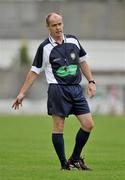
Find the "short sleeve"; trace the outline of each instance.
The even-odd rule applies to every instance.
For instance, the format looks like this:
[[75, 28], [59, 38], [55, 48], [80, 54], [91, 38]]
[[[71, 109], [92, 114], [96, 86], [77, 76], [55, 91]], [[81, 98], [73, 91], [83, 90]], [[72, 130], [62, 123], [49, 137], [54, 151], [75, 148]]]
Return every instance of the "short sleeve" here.
[[78, 43], [79, 47], [79, 62], [82, 62], [87, 60], [88, 58], [88, 56], [86, 52], [83, 48], [79, 41], [78, 40], [77, 38]]
[[35, 57], [32, 64], [31, 71], [36, 72], [34, 73], [40, 74], [41, 70], [42, 72], [43, 58], [43, 47], [41, 44], [37, 50]]
[[81, 62], [86, 61], [88, 56], [86, 52], [83, 48], [79, 41], [78, 41], [80, 49], [79, 52], [79, 62]]
[[85, 56], [86, 56], [87, 53], [86, 52], [83, 48], [79, 42], [80, 49], [79, 56], [81, 58]]

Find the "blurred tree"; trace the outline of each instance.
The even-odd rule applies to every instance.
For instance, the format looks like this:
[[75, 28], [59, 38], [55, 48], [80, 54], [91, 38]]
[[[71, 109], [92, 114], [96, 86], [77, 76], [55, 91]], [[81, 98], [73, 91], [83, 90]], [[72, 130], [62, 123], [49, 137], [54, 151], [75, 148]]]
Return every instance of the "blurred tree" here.
[[[31, 59], [28, 51], [28, 44], [26, 40], [23, 40], [21, 43], [19, 48], [17, 52], [16, 53], [15, 57], [13, 59], [11, 67], [9, 70], [8, 74], [9, 78], [7, 79], [9, 79], [9, 83], [8, 84], [10, 83], [9, 87], [12, 89], [11, 96], [13, 97], [15, 93], [16, 95], [22, 85], [30, 68], [31, 63]], [[14, 87], [12, 85], [12, 88], [11, 86], [11, 82], [14, 82]], [[28, 91], [27, 98], [29, 94], [29, 93]], [[16, 87], [16, 89], [14, 88], [15, 87]]]
[[28, 52], [28, 47], [26, 42], [24, 41], [19, 49], [19, 55], [20, 65], [23, 66], [27, 66], [28, 64], [28, 67], [31, 62], [31, 59]]
[[26, 41], [27, 40], [23, 40], [21, 44], [17, 53], [12, 62], [12, 66], [11, 67], [15, 69], [20, 69], [21, 67], [25, 69], [27, 67], [31, 64], [31, 60], [28, 50], [28, 45]]

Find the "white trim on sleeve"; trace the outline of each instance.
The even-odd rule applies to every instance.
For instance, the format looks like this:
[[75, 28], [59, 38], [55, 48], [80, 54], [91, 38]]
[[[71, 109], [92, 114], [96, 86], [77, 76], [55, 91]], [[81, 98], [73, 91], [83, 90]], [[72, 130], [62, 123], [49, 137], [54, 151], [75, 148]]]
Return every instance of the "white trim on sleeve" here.
[[83, 62], [87, 60], [88, 60], [89, 56], [87, 55], [83, 56], [79, 58], [79, 63]]
[[31, 69], [31, 71], [35, 72], [36, 74], [40, 74], [40, 73], [42, 69], [40, 68], [35, 67], [37, 66], [32, 66]]

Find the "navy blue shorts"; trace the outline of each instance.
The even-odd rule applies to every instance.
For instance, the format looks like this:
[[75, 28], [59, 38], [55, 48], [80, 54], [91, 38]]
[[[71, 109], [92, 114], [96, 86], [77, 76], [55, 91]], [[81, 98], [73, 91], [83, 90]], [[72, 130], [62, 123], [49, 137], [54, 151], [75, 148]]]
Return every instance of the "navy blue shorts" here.
[[56, 115], [64, 117], [66, 117], [71, 114], [79, 115], [89, 113], [90, 111], [88, 104], [85, 97], [83, 96], [83, 92], [81, 86], [79, 85], [64, 85], [54, 84], [50, 84], [48, 90], [48, 103], [47, 101], [48, 113], [50, 115]]

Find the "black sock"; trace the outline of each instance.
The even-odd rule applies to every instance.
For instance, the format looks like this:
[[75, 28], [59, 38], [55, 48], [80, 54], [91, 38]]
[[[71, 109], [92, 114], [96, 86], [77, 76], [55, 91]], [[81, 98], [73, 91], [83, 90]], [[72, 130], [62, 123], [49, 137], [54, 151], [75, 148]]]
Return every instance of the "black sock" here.
[[76, 139], [74, 149], [71, 157], [73, 158], [71, 159], [78, 160], [80, 157], [81, 152], [89, 137], [90, 133], [91, 132], [87, 132], [80, 128], [76, 136]]
[[64, 143], [63, 134], [57, 133], [53, 133], [52, 136], [52, 141], [56, 152], [61, 163], [62, 168], [64, 166], [65, 166], [67, 160], [66, 159], [65, 154]]

